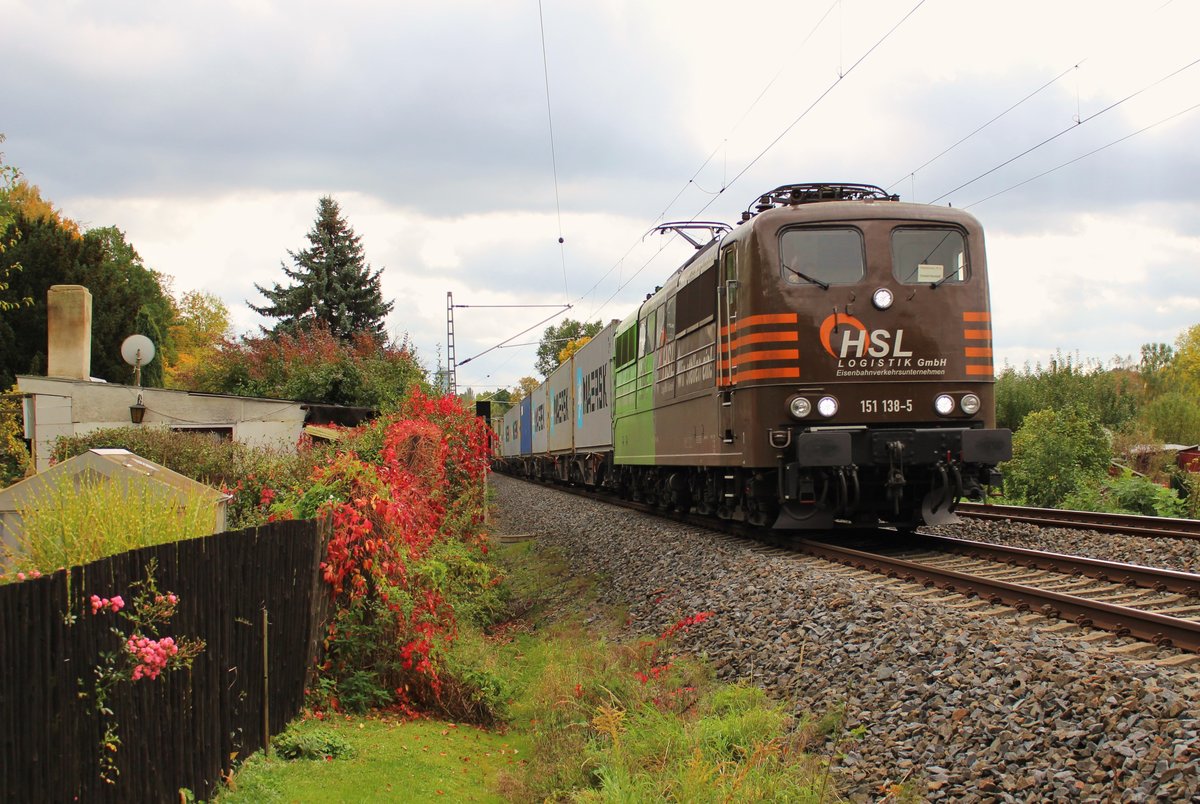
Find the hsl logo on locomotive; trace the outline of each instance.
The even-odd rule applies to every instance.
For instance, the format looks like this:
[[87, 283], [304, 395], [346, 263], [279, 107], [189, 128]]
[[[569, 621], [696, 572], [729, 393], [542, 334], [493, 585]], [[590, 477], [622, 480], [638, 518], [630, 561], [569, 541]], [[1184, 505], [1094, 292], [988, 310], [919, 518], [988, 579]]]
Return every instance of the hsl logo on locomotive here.
[[872, 377], [884, 374], [945, 374], [948, 362], [946, 358], [920, 358], [913, 361], [912, 350], [904, 348], [904, 330], [869, 330], [858, 318], [842, 313], [833, 313], [821, 322], [821, 345], [831, 358], [838, 360], [838, 377]]
[[[878, 329], [868, 332], [867, 328], [857, 317], [836, 313], [827, 317], [820, 326], [820, 340], [827, 353], [832, 357], [844, 359], [848, 357], [861, 358], [867, 356], [878, 358], [886, 357], [907, 358], [912, 357], [912, 352], [904, 350], [902, 345], [904, 330], [900, 328], [893, 333], [882, 329]], [[831, 342], [832, 335], [836, 326], [839, 330], [842, 336], [840, 354], [836, 353]], [[894, 344], [890, 343], [894, 336]], [[845, 326], [845, 332], [840, 331]]]

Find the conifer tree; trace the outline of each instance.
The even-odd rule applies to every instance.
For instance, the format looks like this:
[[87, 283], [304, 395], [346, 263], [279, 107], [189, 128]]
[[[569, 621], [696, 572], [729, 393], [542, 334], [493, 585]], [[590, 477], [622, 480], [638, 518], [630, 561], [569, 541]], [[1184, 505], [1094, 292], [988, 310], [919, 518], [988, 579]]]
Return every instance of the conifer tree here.
[[270, 290], [255, 284], [256, 289], [266, 297], [268, 304], [261, 307], [249, 305], [257, 313], [280, 320], [272, 329], [262, 328], [267, 335], [298, 332], [317, 322], [325, 324], [331, 333], [342, 340], [351, 340], [356, 334], [365, 333], [382, 342], [387, 339], [384, 319], [394, 305], [382, 299], [380, 280], [382, 269], [372, 272], [365, 260], [361, 240], [342, 216], [338, 205], [329, 195], [319, 199], [317, 220], [307, 236], [310, 246], [297, 252], [288, 251], [295, 269], [280, 265], [292, 283], [285, 287], [276, 282]]

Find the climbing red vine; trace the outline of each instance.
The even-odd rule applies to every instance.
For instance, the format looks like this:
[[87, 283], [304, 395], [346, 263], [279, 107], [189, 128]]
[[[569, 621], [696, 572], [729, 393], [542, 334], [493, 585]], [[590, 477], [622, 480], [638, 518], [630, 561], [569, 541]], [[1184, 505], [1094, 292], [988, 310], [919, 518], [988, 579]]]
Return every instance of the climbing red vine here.
[[398, 415], [374, 424], [361, 440], [361, 450], [347, 449], [313, 473], [312, 484], [302, 495], [281, 495], [273, 508], [279, 515], [304, 515], [306, 507], [331, 517], [333, 527], [322, 571], [335, 602], [324, 642], [325, 654], [315, 695], [325, 706], [353, 710], [389, 705], [411, 708], [435, 706], [443, 692], [443, 657], [457, 635], [456, 598], [461, 595], [464, 581], [482, 586], [491, 585], [493, 573], [479, 571], [485, 545], [483, 488], [489, 459], [488, 426], [462, 408], [454, 397], [429, 397], [415, 391]]

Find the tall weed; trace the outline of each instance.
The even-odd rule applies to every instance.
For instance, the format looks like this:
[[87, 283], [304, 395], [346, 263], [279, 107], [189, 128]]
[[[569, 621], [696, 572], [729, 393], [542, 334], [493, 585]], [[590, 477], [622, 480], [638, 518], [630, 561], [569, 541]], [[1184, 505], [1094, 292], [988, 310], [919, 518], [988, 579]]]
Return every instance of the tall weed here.
[[11, 572], [35, 570], [47, 573], [142, 547], [206, 535], [214, 531], [216, 523], [216, 504], [197, 495], [188, 495], [181, 504], [144, 482], [77, 475], [58, 478], [18, 510], [21, 522], [9, 528], [8, 539], [15, 544], [15, 549], [6, 549]]
[[270, 515], [270, 503], [278, 491], [307, 485], [314, 467], [323, 464], [331, 453], [329, 448], [305, 442], [295, 452], [261, 449], [229, 441], [217, 441], [207, 435], [175, 432], [157, 427], [125, 427], [98, 430], [90, 433], [57, 439], [52, 457], [59, 462], [96, 448], [123, 448], [186, 476], [233, 494], [227, 513], [227, 525], [232, 531], [265, 523]]

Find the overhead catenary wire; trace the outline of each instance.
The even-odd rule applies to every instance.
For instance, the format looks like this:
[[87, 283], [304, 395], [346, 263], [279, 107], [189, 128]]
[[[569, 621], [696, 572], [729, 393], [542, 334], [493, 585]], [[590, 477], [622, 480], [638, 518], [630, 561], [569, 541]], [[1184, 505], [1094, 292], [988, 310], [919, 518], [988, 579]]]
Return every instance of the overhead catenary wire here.
[[924, 163], [890, 184], [886, 188], [889, 192], [898, 184], [934, 163], [1019, 107], [1072, 72], [1077, 70], [1084, 60], [1081, 61], [1068, 68], [995, 116], [972, 131]]
[[1152, 129], [1200, 108], [1200, 104], [1196, 104], [1099, 147], [1056, 166], [967, 205], [962, 209], [968, 209], [983, 203], [1071, 165]]
[[[703, 208], [692, 216], [691, 220], [696, 220], [712, 203], [776, 145], [839, 84], [865, 60], [924, 4], [926, 0], [919, 0], [916, 5], [895, 24], [844, 72], [840, 70], [837, 80], [809, 105], [807, 109], [788, 126], [730, 181], [724, 183]], [[622, 282], [610, 297], [597, 307], [592, 314], [596, 315], [636, 278], [666, 248], [664, 243], [641, 267]], [[659, 221], [710, 161], [728, 138], [728, 134], [726, 139], [713, 150], [684, 186], [668, 204], [655, 220]], [[634, 243], [600, 278], [593, 286], [575, 301], [580, 302], [589, 295], [631, 254], [639, 243]], [[731, 135], [789, 65], [784, 65], [759, 93], [730, 132]], [[838, 4], [834, 2], [819, 19], [804, 41], [808, 41]], [[539, 19], [541, 14], [541, 6], [539, 1]], [[547, 78], [547, 98], [549, 96]]]
[[[709, 154], [688, 180], [655, 219], [655, 223], [662, 220], [669, 210], [688, 188], [695, 184], [695, 180], [712, 159], [728, 142], [763, 98], [788, 68], [793, 66], [792, 58], [787, 58], [733, 125], [725, 136]], [[834, 0], [801, 41], [795, 45], [795, 50], [802, 50], [833, 11], [840, 6], [840, 0]], [[696, 185], [704, 194], [713, 195], [721, 191], [706, 191]]]
[[[561, 203], [557, 164], [549, 73], [543, 8], [541, 0], [538, 0], [538, 11], [539, 31], [543, 64], [544, 89], [546, 101], [547, 123], [555, 202], [559, 252], [564, 284], [564, 300], [569, 298], [568, 278], [565, 259], [565, 239], [563, 233]], [[533, 307], [537, 306], [562, 308], [555, 314], [502, 342], [457, 364], [461, 366], [496, 349], [537, 326], [556, 317], [572, 307], [570, 303], [565, 301], [563, 305], [476, 305], [496, 307]], [[459, 307], [466, 307], [469, 305], [455, 305]]]
[[542, 324], [552, 320], [570, 309], [572, 305], [562, 305], [563, 309], [558, 311], [505, 340], [481, 352], [458, 363], [459, 366], [464, 365], [505, 345], [511, 341], [529, 332]]
[[[705, 190], [694, 182], [704, 169], [721, 150], [763, 98], [788, 68], [794, 66], [794, 62], [789, 56], [763, 87], [722, 139], [712, 150], [673, 197], [663, 208], [652, 222], [652, 226], [662, 221], [675, 203], [690, 187], [694, 186], [707, 195], [718, 195], [722, 190], [711, 191]], [[575, 302], [579, 303], [594, 291], [623, 263], [642, 241], [638, 240], [634, 242], [616, 262], [584, 293]], [[835, 8], [839, 6], [841, 0], [834, 0], [796, 47], [803, 48], [816, 33]], [[617, 294], [628, 284], [619, 281]], [[614, 293], [604, 304], [616, 297]], [[594, 312], [598, 313], [602, 306]]]
[[[837, 79], [827, 88], [795, 119], [737, 174], [714, 193], [708, 202], [689, 219], [693, 222], [710, 207], [715, 200], [735, 183], [772, 149], [798, 124], [814, 109], [847, 77], [890, 37], [924, 4], [926, 0], [920, 0], [908, 12], [885, 33], [844, 72], [840, 70]], [[596, 314], [600, 311], [639, 275], [664, 249], [664, 245], [622, 284], [612, 296], [596, 309]], [[832, 9], [832, 6], [817, 24], [819, 26]], [[710, 161], [715, 150], [704, 163]], [[689, 180], [689, 184], [693, 182], [694, 178]]]
[[[696, 219], [714, 203], [716, 199], [745, 175], [773, 149], [801, 122], [846, 78], [851, 74], [924, 5], [924, 0], [920, 0], [867, 50], [844, 71], [840, 71], [837, 79], [739, 171], [718, 190], [714, 192], [709, 200], [691, 219]], [[946, 154], [1021, 104], [1061, 79], [1082, 64], [1082, 60], [1036, 90], [1028, 96], [926, 162], [909, 174], [914, 174]], [[636, 270], [627, 276], [622, 277], [615, 292], [593, 310], [597, 315], [640, 275], [665, 249], [665, 245], [658, 249]], [[689, 187], [695, 185], [695, 180], [727, 142], [727, 137], [712, 150], [698, 168], [660, 213], [656, 221], [661, 220]], [[615, 271], [622, 266], [639, 244], [635, 243], [576, 301], [581, 301], [591, 294]], [[764, 87], [734, 127], [734, 130], [768, 91], [781, 74], [781, 69]], [[552, 122], [549, 112], [548, 67], [546, 73], [548, 109], [548, 121]], [[817, 27], [832, 11], [836, 2], [818, 22]], [[543, 55], [545, 63], [545, 40], [543, 32]], [[539, 15], [541, 15], [541, 6], [539, 1]], [[1093, 114], [1087, 121], [1097, 116]]]
[[1200, 59], [1195, 59], [1187, 64], [1148, 84], [1092, 114], [1078, 121], [1038, 143], [1007, 159], [975, 177], [927, 202], [931, 204], [937, 203], [954, 193], [971, 185], [1002, 168], [1039, 149], [1070, 132], [1114, 109], [1154, 87], [1178, 75], [1200, 63]]
[[565, 240], [563, 235], [562, 218], [556, 155], [548, 64], [543, 10], [541, 0], [538, 1], [539, 22], [539, 28], [543, 61], [543, 67], [550, 152], [555, 196], [560, 258], [562, 266], [564, 285], [564, 300], [569, 297], [566, 266], [565, 261]]
[[[1075, 123], [1080, 122], [1078, 78], [1079, 68], [1092, 57], [1088, 56], [1075, 61], [1074, 64], [1006, 109], [919, 166], [893, 182], [885, 188], [889, 191], [906, 179], [915, 178], [916, 174], [956, 149], [1004, 117], [1068, 75], [1074, 72], [1076, 76], [1076, 106]], [[1151, 15], [1156, 14], [1171, 4], [1174, 0], [1165, 0]]]
[[734, 184], [781, 141], [787, 134], [816, 108], [832, 91], [873, 53], [881, 46], [910, 18], [923, 6], [926, 0], [920, 0], [914, 6], [848, 68], [843, 72], [839, 70], [838, 77], [798, 116], [789, 124], [756, 156], [751, 160], [730, 180], [722, 187], [717, 196], [713, 196], [704, 206], [692, 216], [691, 220], [695, 220], [707, 210], [717, 198]]

